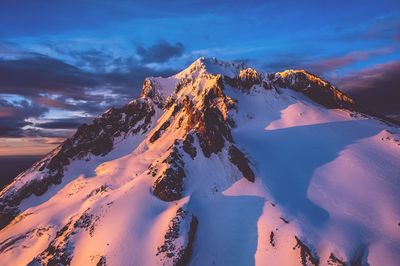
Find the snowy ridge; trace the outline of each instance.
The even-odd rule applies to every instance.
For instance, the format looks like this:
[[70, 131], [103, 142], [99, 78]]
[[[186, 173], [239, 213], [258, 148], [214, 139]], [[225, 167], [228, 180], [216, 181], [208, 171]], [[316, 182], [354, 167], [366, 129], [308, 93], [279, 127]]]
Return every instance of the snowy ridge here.
[[0, 193], [0, 259], [2, 265], [295, 265], [396, 265], [400, 259], [400, 237], [399, 233], [400, 201], [400, 129], [364, 113], [363, 109], [352, 99], [325, 81], [303, 70], [291, 70], [275, 73], [262, 73], [241, 63], [221, 62], [216, 59], [200, 58], [183, 71], [169, 78], [148, 78], [144, 81], [141, 97], [120, 108], [111, 108], [89, 125], [82, 125], [74, 136], [20, 176]]

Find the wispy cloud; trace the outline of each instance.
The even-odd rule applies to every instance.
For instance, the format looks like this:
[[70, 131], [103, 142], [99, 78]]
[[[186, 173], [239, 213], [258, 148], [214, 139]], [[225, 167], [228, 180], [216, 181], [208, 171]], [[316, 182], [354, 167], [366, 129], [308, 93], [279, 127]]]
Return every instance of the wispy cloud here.
[[398, 49], [393, 46], [389, 46], [391, 47], [386, 47], [368, 50], [354, 51], [340, 56], [327, 58], [315, 63], [311, 63], [307, 68], [314, 72], [320, 73], [324, 73], [342, 68], [358, 62], [365, 61], [373, 57], [381, 56], [382, 55], [386, 55], [394, 52]]

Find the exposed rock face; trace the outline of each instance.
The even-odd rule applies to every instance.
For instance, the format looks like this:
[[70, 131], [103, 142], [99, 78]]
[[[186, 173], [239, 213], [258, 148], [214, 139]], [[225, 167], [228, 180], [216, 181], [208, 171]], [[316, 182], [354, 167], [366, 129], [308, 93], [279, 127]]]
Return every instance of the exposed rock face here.
[[162, 123], [149, 139], [150, 142], [154, 142], [159, 139], [163, 132], [168, 129], [176, 115], [180, 110], [181, 109], [181, 105], [179, 104], [174, 104], [173, 106], [173, 110], [171, 116], [163, 123]]
[[313, 254], [313, 253], [309, 247], [304, 243], [296, 236], [295, 237], [295, 238], [297, 242], [296, 246], [292, 249], [299, 249], [300, 251], [300, 256], [302, 265], [305, 266], [311, 265], [318, 266], [319, 264], [319, 258]]
[[230, 125], [228, 113], [234, 106], [234, 101], [223, 92], [223, 83], [221, 75], [218, 75], [212, 78], [213, 85], [206, 89], [201, 97], [199, 107], [196, 108], [195, 104], [188, 98], [185, 98], [183, 102], [183, 109], [186, 115], [187, 119], [185, 124], [187, 132], [194, 130], [199, 140], [203, 152], [206, 157], [208, 157], [213, 153], [219, 153], [225, 144], [225, 141], [231, 142], [232, 138], [230, 129]]
[[160, 246], [159, 246], [157, 251], [156, 256], [160, 256], [160, 259], [163, 263], [163, 265], [173, 265], [180, 266], [187, 265], [190, 259], [197, 229], [198, 223], [196, 216], [190, 214], [182, 208], [179, 208], [176, 213], [175, 217], [170, 221], [167, 231], [164, 237], [164, 243]]
[[331, 253], [327, 263], [329, 264], [327, 265], [338, 266], [346, 266], [346, 263], [342, 261], [342, 260], [338, 258], [332, 253]]
[[244, 91], [248, 91], [255, 85], [261, 85], [262, 83], [263, 78], [261, 74], [260, 74], [255, 70], [251, 68], [245, 68], [247, 69], [240, 70], [239, 74], [237, 77], [231, 78], [227, 76], [224, 77], [224, 80], [231, 86], [235, 88], [238, 88]]
[[195, 158], [197, 154], [197, 151], [193, 144], [194, 144], [194, 139], [193, 135], [189, 134], [187, 134], [183, 142], [183, 150], [188, 154], [189, 154], [192, 159], [196, 159]]
[[[157, 163], [149, 167], [149, 169], [156, 178], [153, 185], [153, 192], [156, 196], [162, 200], [167, 201], [172, 201], [177, 200], [181, 198], [184, 187], [184, 180], [185, 174], [184, 167], [184, 163], [177, 147], [177, 144], [171, 148], [169, 155], [159, 164]], [[161, 168], [161, 165], [164, 165], [165, 170], [158, 174], [158, 168]]]
[[164, 100], [162, 96], [159, 93], [159, 89], [158, 89], [156, 84], [152, 79], [146, 78], [144, 82], [142, 87], [142, 91], [141, 95], [142, 97], [146, 97], [152, 99], [155, 104], [160, 108], [163, 108], [164, 104]]
[[285, 88], [289, 88], [300, 92], [304, 94], [316, 102], [328, 108], [345, 108], [350, 110], [354, 110], [358, 108], [353, 99], [346, 95], [338, 89], [334, 87], [327, 82], [303, 70], [288, 70], [283, 72], [279, 72], [271, 76], [272, 82], [280, 87]]
[[238, 167], [238, 168], [242, 173], [245, 178], [251, 182], [255, 182], [255, 175], [251, 169], [249, 165], [249, 161], [246, 157], [238, 148], [233, 145], [232, 145], [229, 150], [229, 154], [231, 162]]
[[106, 257], [105, 256], [101, 256], [99, 260], [96, 265], [97, 266], [106, 266], [107, 265], [106, 261]]
[[[56, 236], [50, 243], [48, 247], [27, 265], [33, 266], [42, 265], [70, 265], [74, 253], [74, 244], [73, 240], [74, 236], [83, 230], [88, 231], [90, 235], [93, 233], [95, 224], [99, 218], [89, 212], [89, 209], [82, 213], [82, 215], [78, 219], [74, 220], [73, 218], [63, 227], [57, 232]], [[105, 264], [105, 258], [104, 261]]]

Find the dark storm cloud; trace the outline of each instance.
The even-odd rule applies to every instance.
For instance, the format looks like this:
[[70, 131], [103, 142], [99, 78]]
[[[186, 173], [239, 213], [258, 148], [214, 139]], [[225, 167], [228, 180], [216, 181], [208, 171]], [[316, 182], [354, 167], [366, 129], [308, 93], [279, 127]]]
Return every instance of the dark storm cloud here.
[[40, 93], [62, 93], [71, 97], [80, 99], [86, 95], [81, 91], [88, 87], [99, 86], [99, 80], [94, 76], [83, 71], [78, 68], [56, 59], [41, 55], [37, 55], [33, 57], [10, 60], [0, 60], [0, 89], [2, 93], [9, 93], [30, 96], [38, 95]]
[[348, 93], [361, 104], [370, 109], [377, 112], [395, 117], [395, 116], [399, 117], [400, 113], [400, 61], [397, 61], [379, 65], [372, 68], [366, 69], [361, 71], [336, 80], [336, 82], [342, 90]]
[[24, 100], [16, 105], [5, 100], [0, 98], [0, 136], [20, 136], [24, 135], [24, 131], [22, 129], [23, 126], [31, 125], [31, 123], [26, 121], [25, 120], [31, 117], [38, 117], [42, 115], [48, 111], [48, 107], [33, 105]]
[[182, 43], [178, 42], [174, 44], [170, 44], [170, 43], [164, 40], [160, 40], [160, 41], [151, 46], [147, 48], [137, 44], [136, 51], [141, 58], [144, 63], [153, 63], [151, 62], [160, 63], [165, 62], [172, 58], [181, 56], [184, 51], [184, 46]]
[[[78, 100], [89, 100], [93, 99], [98, 100], [98, 96], [92, 93], [100, 88], [112, 90], [115, 94], [121, 94], [125, 96], [135, 97], [139, 94], [141, 86], [145, 77], [150, 76], [164, 76], [174, 73], [175, 70], [170, 69], [162, 70], [155, 70], [140, 64], [131, 58], [112, 58], [112, 64], [116, 67], [109, 71], [88, 71], [67, 63], [61, 60], [42, 55], [36, 55], [31, 57], [9, 60], [0, 59], [0, 91], [3, 93], [16, 94], [24, 96], [37, 96], [44, 93], [51, 94], [58, 94]], [[89, 64], [95, 64], [100, 65], [111, 64], [103, 58], [97, 58], [96, 56], [101, 57], [102, 53], [95, 53], [91, 50], [86, 54], [83, 52], [80, 53], [81, 60], [87, 59]]]
[[[26, 52], [20, 53], [18, 59], [0, 59], [0, 90], [2, 94], [9, 94], [21, 96], [30, 101], [23, 101], [18, 106], [2, 100], [0, 104], [0, 136], [41, 135], [40, 128], [45, 129], [74, 128], [86, 120], [77, 121], [69, 120], [55, 121], [43, 124], [37, 129], [21, 130], [25, 126], [31, 124], [24, 119], [31, 118], [37, 118], [53, 108], [61, 110], [78, 111], [94, 117], [111, 106], [120, 106], [139, 96], [143, 79], [149, 76], [165, 76], [173, 74], [177, 71], [172, 69], [160, 70], [155, 70], [140, 64], [137, 60], [130, 57], [113, 57], [105, 51], [97, 50], [89, 50], [87, 51], [69, 51], [65, 52], [73, 55], [79, 67], [55, 58], [35, 53]], [[112, 66], [112, 70], [106, 71], [104, 66]]]

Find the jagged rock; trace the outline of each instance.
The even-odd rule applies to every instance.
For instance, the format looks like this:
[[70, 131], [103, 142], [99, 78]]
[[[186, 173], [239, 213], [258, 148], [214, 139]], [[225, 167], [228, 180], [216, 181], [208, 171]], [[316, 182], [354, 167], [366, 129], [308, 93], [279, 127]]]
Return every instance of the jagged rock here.
[[231, 86], [235, 88], [239, 88], [244, 91], [249, 91], [252, 86], [257, 85], [261, 85], [262, 83], [262, 76], [255, 70], [251, 68], [245, 68], [247, 69], [240, 70], [239, 74], [237, 77], [231, 78], [227, 76], [224, 77], [225, 82], [226, 82]]
[[46, 265], [70, 265], [74, 253], [74, 243], [72, 239], [79, 231], [83, 230], [88, 231], [92, 233], [94, 229], [94, 225], [98, 218], [96, 218], [93, 214], [89, 214], [89, 209], [84, 212], [81, 215], [76, 221], [72, 217], [70, 221], [57, 232], [55, 237], [50, 243], [46, 249], [37, 256], [28, 264], [29, 266]]
[[161, 164], [165, 164], [167, 167], [163, 172], [158, 175], [153, 185], [153, 192], [156, 196], [162, 200], [167, 201], [172, 201], [177, 200], [181, 198], [184, 187], [184, 180], [185, 174], [184, 167], [184, 163], [179, 153], [178, 148], [174, 146], [171, 149], [170, 153], [165, 160], [162, 161]]
[[182, 208], [179, 208], [176, 213], [175, 217], [170, 221], [169, 225], [164, 237], [164, 243], [157, 248], [156, 256], [160, 256], [162, 261], [164, 265], [171, 265], [180, 266], [187, 265], [190, 259], [197, 229], [198, 224], [198, 220], [196, 216], [190, 214]]
[[105, 256], [101, 256], [99, 260], [96, 265], [97, 266], [106, 266], [107, 265], [106, 261], [106, 257]]
[[233, 164], [237, 166], [237, 168], [241, 171], [243, 175], [248, 181], [253, 182], [255, 181], [255, 175], [251, 169], [249, 165], [249, 161], [246, 157], [236, 146], [232, 145], [231, 145], [229, 149], [229, 152], [230, 160]]
[[194, 141], [194, 137], [190, 134], [188, 134], [183, 141], [183, 150], [188, 154], [189, 154], [192, 159], [194, 159], [196, 157], [197, 153], [196, 149], [193, 145]]
[[358, 108], [354, 101], [350, 97], [346, 95], [338, 89], [334, 87], [330, 84], [314, 75], [303, 70], [287, 70], [287, 71], [276, 73], [272, 78], [272, 82], [280, 87], [285, 88], [289, 88], [300, 92], [304, 94], [316, 102], [328, 108], [345, 108], [350, 110], [354, 110]]
[[346, 263], [342, 260], [338, 258], [332, 253], [331, 253], [329, 258], [327, 262], [329, 264], [327, 265], [338, 266], [346, 266]]
[[275, 247], [276, 243], [275, 242], [275, 235], [273, 231], [271, 231], [270, 234], [269, 238], [270, 240], [269, 241], [272, 247]]
[[318, 266], [319, 264], [319, 258], [313, 254], [310, 248], [305, 244], [296, 236], [295, 237], [297, 243], [296, 246], [292, 249], [300, 249], [300, 256], [301, 262], [303, 266], [313, 265], [314, 266]]
[[177, 113], [180, 111], [181, 107], [181, 105], [179, 104], [175, 104], [171, 115], [164, 123], [160, 125], [150, 138], [149, 141], [153, 143], [154, 142], [158, 139], [159, 139], [163, 132], [168, 129], [169, 126], [171, 125], [172, 121]]

